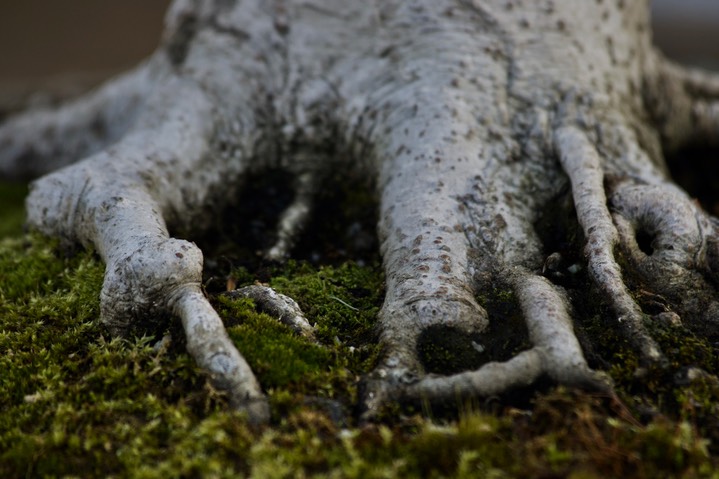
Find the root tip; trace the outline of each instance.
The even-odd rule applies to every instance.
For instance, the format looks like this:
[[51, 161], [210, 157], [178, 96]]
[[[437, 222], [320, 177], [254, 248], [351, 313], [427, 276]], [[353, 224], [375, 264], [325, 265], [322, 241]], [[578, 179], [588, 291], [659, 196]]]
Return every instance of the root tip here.
[[256, 397], [246, 398], [239, 400], [231, 400], [231, 406], [233, 409], [245, 414], [247, 417], [248, 423], [253, 426], [261, 426], [269, 423], [270, 417], [270, 407], [266, 397], [262, 396], [263, 397]]

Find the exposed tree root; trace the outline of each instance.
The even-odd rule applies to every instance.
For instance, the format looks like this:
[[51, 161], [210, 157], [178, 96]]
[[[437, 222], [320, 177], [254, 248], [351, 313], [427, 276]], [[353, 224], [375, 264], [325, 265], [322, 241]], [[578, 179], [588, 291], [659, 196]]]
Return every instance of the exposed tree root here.
[[[715, 288], [717, 277], [716, 262], [716, 221], [704, 213], [682, 192], [672, 185], [642, 185], [622, 184], [617, 187], [611, 199], [615, 209], [614, 220], [620, 234], [622, 249], [631, 263], [633, 270], [654, 293], [667, 297], [681, 317], [693, 322], [689, 326], [713, 337], [719, 318], [719, 305], [716, 299]], [[643, 236], [648, 245], [643, 245], [648, 251], [643, 251], [636, 239]]]
[[120, 139], [135, 121], [147, 98], [153, 92], [147, 89], [165, 67], [162, 56], [158, 55], [82, 98], [58, 109], [39, 109], [9, 120], [3, 125], [0, 135], [0, 174], [3, 178], [28, 180], [46, 174], [59, 168], [78, 161]]
[[564, 170], [570, 178], [576, 211], [587, 240], [585, 251], [590, 274], [614, 310], [619, 324], [625, 334], [639, 351], [643, 360], [651, 364], [662, 360], [662, 354], [655, 342], [647, 333], [642, 323], [643, 319], [642, 311], [634, 301], [623, 281], [621, 272], [613, 253], [618, 237], [609, 212], [604, 191], [604, 177], [599, 156], [582, 131], [573, 127], [564, 127], [556, 130], [556, 144], [562, 166]]
[[[274, 167], [293, 175], [295, 199], [279, 219], [277, 241], [266, 250], [267, 258], [285, 259], [312, 210], [312, 202], [327, 168], [352, 168], [376, 182], [380, 201], [379, 235], [388, 291], [378, 320], [383, 353], [375, 370], [364, 380], [363, 419], [373, 419], [388, 401], [448, 402], [458, 397], [495, 395], [546, 376], [561, 384], [609, 391], [607, 377], [589, 368], [573, 329], [572, 306], [562, 287], [541, 276], [549, 258], [558, 257], [542, 241], [535, 225], [547, 205], [570, 185], [574, 209], [557, 213], [576, 216], [586, 241], [584, 251], [589, 275], [617, 320], [611, 325], [637, 350], [644, 366], [664, 367], [664, 355], [644, 325], [650, 320], [634, 299], [626, 278], [630, 276], [671, 304], [661, 320], [680, 320], [694, 329], [715, 332], [719, 311], [716, 292], [719, 251], [717, 220], [707, 215], [668, 179], [662, 152], [697, 141], [716, 142], [719, 138], [719, 78], [685, 70], [664, 60], [650, 45], [647, 2], [527, 2], [515, 7], [503, 1], [433, 0], [366, 2], [177, 0], [169, 12], [164, 43], [147, 63], [95, 92], [56, 110], [26, 113], [0, 126], [0, 174], [7, 177], [35, 176], [71, 164], [35, 182], [27, 202], [29, 224], [43, 232], [94, 247], [108, 265], [101, 299], [103, 320], [116, 335], [141, 321], [180, 317], [187, 336], [188, 351], [254, 422], [266, 421], [269, 412], [260, 386], [200, 289], [202, 254], [194, 244], [170, 236], [188, 236], [206, 228], [214, 210], [234, 198], [248, 176]], [[489, 315], [476, 298], [498, 286], [514, 295], [521, 309], [531, 345], [507, 361], [493, 360], [452, 376], [427, 375], [418, 351], [419, 336], [439, 325], [469, 336], [509, 327]], [[255, 297], [299, 333], [312, 337], [312, 328], [292, 302], [260, 287], [231, 294]]]
[[314, 341], [314, 330], [295, 301], [287, 296], [278, 293], [271, 288], [260, 285], [252, 285], [227, 292], [227, 296], [234, 298], [249, 298], [253, 300], [259, 310], [277, 318], [281, 322], [289, 327], [298, 334]]

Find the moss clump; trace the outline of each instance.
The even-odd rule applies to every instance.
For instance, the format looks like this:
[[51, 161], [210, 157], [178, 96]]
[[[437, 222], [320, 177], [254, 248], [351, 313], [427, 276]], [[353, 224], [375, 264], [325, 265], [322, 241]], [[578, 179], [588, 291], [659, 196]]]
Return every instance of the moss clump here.
[[[256, 312], [250, 300], [231, 300], [221, 295], [217, 297], [218, 310], [228, 326], [229, 333], [258, 376], [262, 385], [270, 390], [270, 396], [277, 408], [304, 402], [303, 396], [337, 400], [348, 406], [356, 402], [357, 378], [370, 370], [378, 351], [374, 334], [375, 321], [382, 299], [382, 279], [377, 267], [360, 266], [350, 262], [337, 267], [314, 267], [306, 263], [291, 263], [270, 273], [270, 285], [280, 292], [296, 299], [310, 322], [314, 324], [319, 345], [297, 336], [274, 318]], [[242, 268], [231, 273], [241, 287], [240, 278], [251, 278]]]
[[222, 296], [219, 300], [219, 312], [227, 323], [236, 325], [227, 328], [231, 337], [262, 381], [263, 387], [272, 388], [286, 386], [291, 383], [298, 384], [309, 378], [312, 374], [328, 365], [331, 359], [330, 351], [296, 335], [290, 328], [278, 322], [276, 318], [254, 311], [254, 306], [251, 300], [232, 300]]

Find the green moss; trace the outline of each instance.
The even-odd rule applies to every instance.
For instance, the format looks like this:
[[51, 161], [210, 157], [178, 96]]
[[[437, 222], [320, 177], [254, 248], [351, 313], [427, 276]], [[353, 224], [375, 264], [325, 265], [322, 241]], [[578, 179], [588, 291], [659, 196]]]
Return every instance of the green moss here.
[[0, 377], [0, 475], [14, 478], [21, 471], [30, 476], [77, 474], [83, 470], [82, 476], [104, 475], [109, 471], [122, 470], [123, 464], [118, 455], [142, 433], [149, 433], [141, 440], [166, 446], [168, 435], [179, 419], [191, 426], [191, 418], [211, 414], [221, 402], [205, 391], [205, 380], [185, 354], [156, 353], [152, 350], [149, 337], [131, 341], [109, 340], [98, 318], [98, 300], [104, 266], [90, 253], [84, 252], [70, 258], [64, 257], [51, 241], [35, 236], [0, 241], [0, 352], [0, 367], [3, 373]]
[[[623, 370], [615, 375], [625, 407], [615, 400], [559, 389], [535, 396], [528, 407], [495, 406], [492, 413], [468, 406], [457, 419], [410, 416], [398, 410], [388, 425], [356, 426], [353, 413], [358, 379], [372, 367], [377, 351], [374, 327], [383, 292], [380, 268], [347, 263], [334, 267], [315, 267], [299, 262], [271, 270], [268, 280], [273, 286], [298, 300], [312, 322], [317, 324], [319, 345], [297, 337], [274, 319], [256, 312], [251, 301], [213, 298], [232, 336], [250, 362], [270, 396], [273, 409], [273, 424], [261, 430], [249, 427], [242, 416], [228, 411], [224, 396], [212, 388], [187, 355], [175, 325], [168, 325], [176, 340], [166, 348], [153, 349], [157, 337], [111, 339], [98, 319], [98, 297], [104, 267], [89, 251], [67, 256], [52, 241], [36, 236], [5, 238], [0, 246], [0, 477], [300, 477], [675, 477], [711, 477], [719, 462], [711, 439], [718, 437], [717, 382], [704, 376], [679, 386], [666, 377], [644, 383]], [[677, 369], [689, 362], [716, 373], [711, 346], [682, 330], [668, 329], [654, 331]], [[621, 343], [612, 344], [605, 327], [601, 352], [614, 361], [624, 360], [628, 372], [634, 359]], [[515, 315], [512, 296], [498, 293], [484, 304], [497, 315]], [[656, 411], [643, 425], [635, 420], [641, 403]], [[236, 270], [235, 277], [252, 282], [253, 274]]]
[[325, 343], [339, 342], [351, 346], [358, 347], [374, 340], [374, 330], [376, 318], [383, 298], [383, 284], [378, 265], [361, 267], [351, 262], [344, 263], [338, 267], [321, 267], [317, 269], [306, 263], [289, 262], [281, 274], [272, 278], [270, 285], [284, 294], [296, 299], [310, 321], [316, 324], [318, 338]]
[[[218, 299], [218, 310], [228, 326], [229, 333], [258, 376], [264, 387], [269, 389], [274, 405], [286, 414], [285, 406], [299, 402], [286, 399], [300, 395], [342, 400], [346, 404], [352, 404], [356, 399], [357, 378], [369, 371], [375, 360], [378, 349], [374, 340], [374, 326], [382, 298], [382, 279], [377, 267], [362, 267], [352, 263], [346, 263], [338, 267], [314, 267], [306, 263], [291, 262], [282, 269], [274, 272], [269, 284], [280, 292], [296, 299], [310, 322], [315, 325], [319, 345], [297, 336], [274, 318], [256, 312], [251, 300], [231, 300], [220, 295]], [[241, 286], [240, 278], [251, 278], [244, 269], [231, 273]]]

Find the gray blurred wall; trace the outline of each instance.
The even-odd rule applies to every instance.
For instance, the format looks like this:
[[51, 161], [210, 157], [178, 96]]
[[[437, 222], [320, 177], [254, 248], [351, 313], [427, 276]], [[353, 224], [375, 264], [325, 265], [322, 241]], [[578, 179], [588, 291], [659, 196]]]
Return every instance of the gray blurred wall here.
[[[96, 81], [132, 65], [145, 56], [156, 46], [161, 29], [163, 14], [170, 0], [0, 0], [0, 89], [17, 88], [26, 89], [66, 82]], [[719, 68], [719, 0], [653, 0], [656, 43], [669, 55], [690, 63]]]
[[719, 0], [652, 0], [655, 42], [667, 55], [686, 63], [719, 70]]

